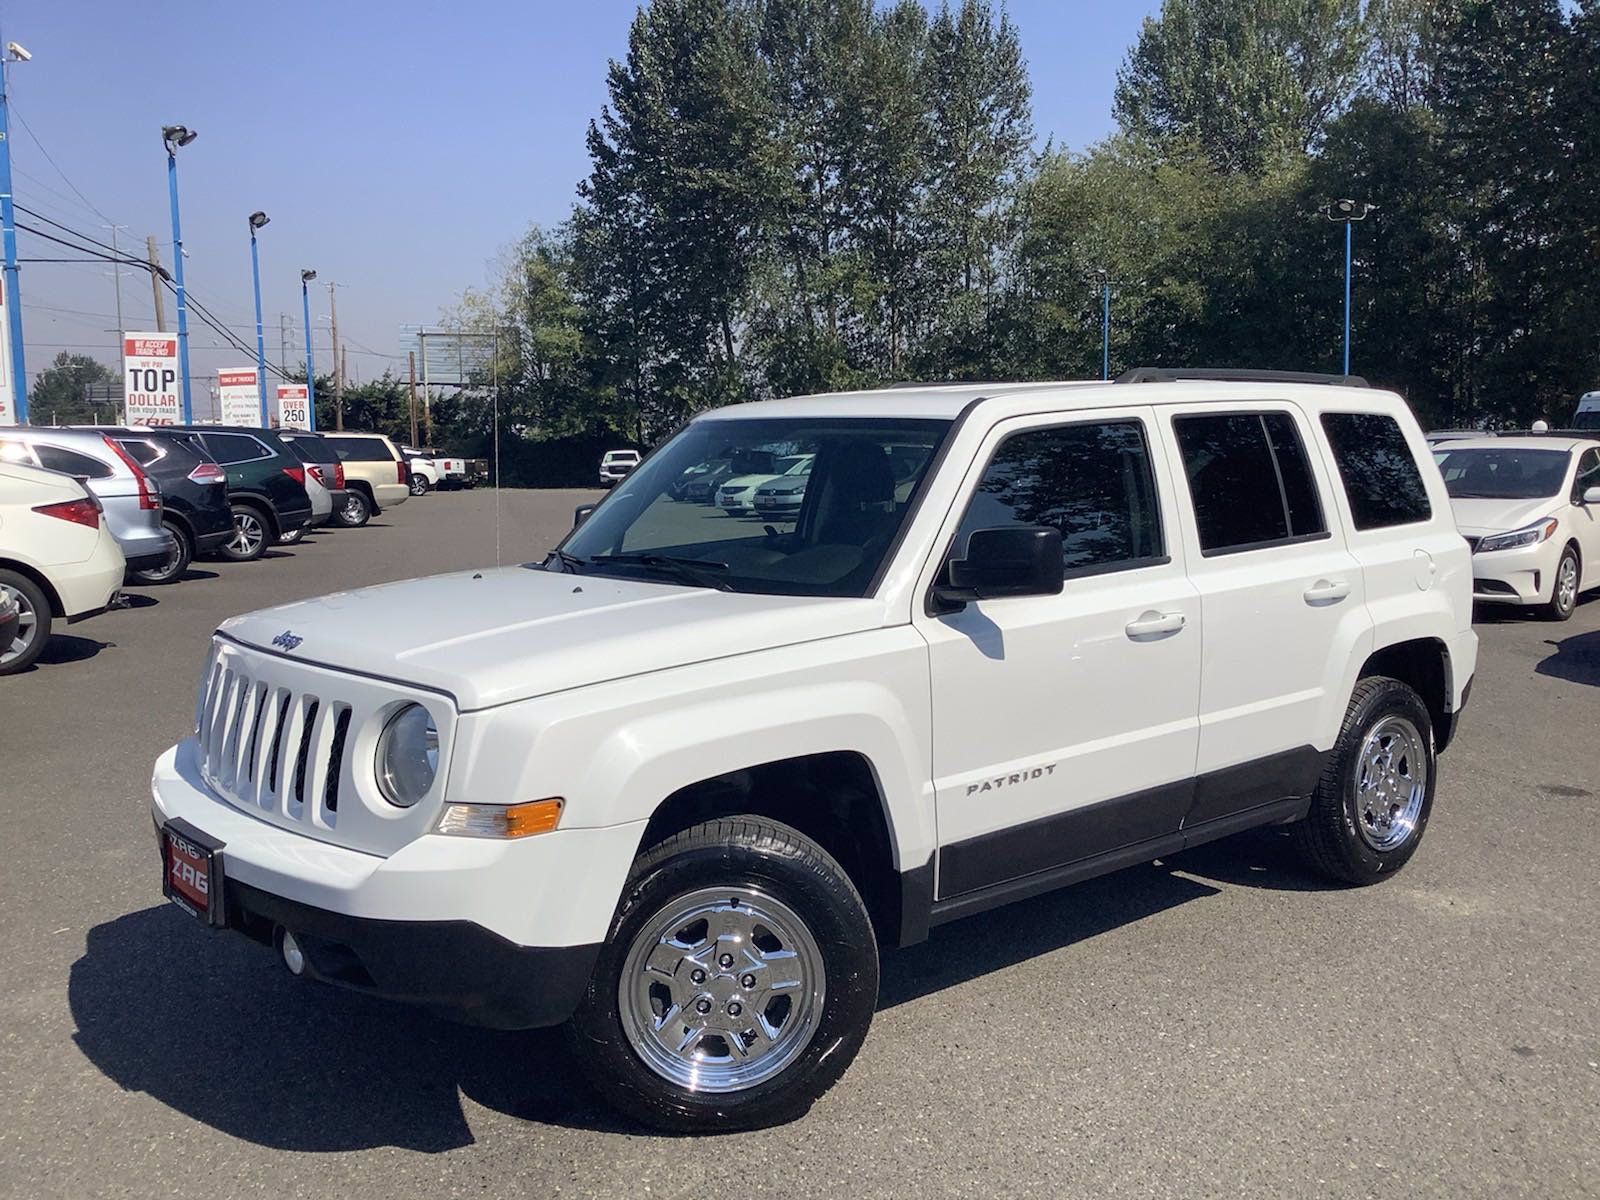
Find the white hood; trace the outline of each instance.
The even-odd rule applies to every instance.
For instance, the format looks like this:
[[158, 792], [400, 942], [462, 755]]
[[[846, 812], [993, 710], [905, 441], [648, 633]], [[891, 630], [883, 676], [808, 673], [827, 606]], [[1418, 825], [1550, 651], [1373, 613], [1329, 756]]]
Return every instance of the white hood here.
[[[773, 596], [511, 567], [461, 572], [338, 593], [231, 618], [219, 628], [231, 638], [289, 658], [408, 682], [448, 692], [465, 711], [664, 669], [876, 628], [883, 624], [883, 606], [874, 600]], [[272, 642], [286, 632], [301, 640], [288, 651]]]
[[1562, 505], [1558, 497], [1545, 497], [1531, 500], [1523, 499], [1462, 498], [1452, 499], [1452, 509], [1459, 531], [1466, 535], [1476, 537], [1516, 530], [1552, 515]]

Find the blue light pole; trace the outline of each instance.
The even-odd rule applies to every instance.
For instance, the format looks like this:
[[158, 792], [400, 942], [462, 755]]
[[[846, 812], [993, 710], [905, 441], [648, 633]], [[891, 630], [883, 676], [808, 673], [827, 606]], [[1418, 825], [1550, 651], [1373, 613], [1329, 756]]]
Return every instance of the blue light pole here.
[[187, 334], [187, 309], [184, 276], [184, 255], [181, 234], [176, 163], [176, 148], [191, 144], [198, 134], [182, 125], [163, 126], [162, 136], [168, 159], [169, 196], [174, 245], [175, 280], [179, 351], [182, 393], [182, 415], [185, 425], [193, 422], [192, 394]]
[[1345, 229], [1344, 300], [1343, 315], [1343, 374], [1348, 376], [1351, 371], [1352, 327], [1353, 223], [1366, 219], [1369, 213], [1377, 208], [1375, 204], [1347, 199], [1341, 199], [1332, 202], [1322, 211], [1330, 221], [1343, 222]]
[[316, 278], [316, 270], [304, 269], [301, 272], [304, 322], [305, 326], [307, 397], [308, 429], [314, 433], [316, 426], [314, 388], [314, 371], [312, 345], [312, 326], [309, 308], [309, 282]]
[[28, 61], [32, 56], [24, 49], [12, 42], [6, 50], [4, 63], [0, 63], [0, 229], [3, 233], [4, 273], [4, 303], [7, 311], [16, 423], [25, 424], [28, 418], [23, 328], [20, 298], [20, 284], [14, 215], [7, 81], [10, 61]]
[[261, 423], [264, 428], [270, 425], [266, 386], [266, 377], [262, 305], [259, 262], [256, 232], [271, 220], [263, 211], [256, 211], [249, 216], [248, 221], [250, 233], [251, 256], [258, 350], [258, 394]]

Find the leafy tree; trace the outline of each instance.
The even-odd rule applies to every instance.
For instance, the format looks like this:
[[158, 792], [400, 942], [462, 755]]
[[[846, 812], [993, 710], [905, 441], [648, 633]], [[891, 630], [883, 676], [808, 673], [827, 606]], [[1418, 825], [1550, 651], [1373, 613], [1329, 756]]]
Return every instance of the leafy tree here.
[[90, 401], [90, 388], [109, 388], [120, 391], [120, 376], [92, 356], [61, 350], [50, 366], [39, 372], [29, 390], [30, 418], [37, 423], [66, 424], [114, 421], [119, 402]]

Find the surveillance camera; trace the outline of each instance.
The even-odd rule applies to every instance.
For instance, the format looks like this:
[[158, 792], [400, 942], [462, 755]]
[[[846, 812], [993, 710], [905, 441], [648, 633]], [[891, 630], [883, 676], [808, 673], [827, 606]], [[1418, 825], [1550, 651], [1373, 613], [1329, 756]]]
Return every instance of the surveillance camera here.
[[32, 55], [28, 50], [15, 41], [8, 43], [6, 48], [8, 52], [15, 60], [24, 62], [31, 61]]

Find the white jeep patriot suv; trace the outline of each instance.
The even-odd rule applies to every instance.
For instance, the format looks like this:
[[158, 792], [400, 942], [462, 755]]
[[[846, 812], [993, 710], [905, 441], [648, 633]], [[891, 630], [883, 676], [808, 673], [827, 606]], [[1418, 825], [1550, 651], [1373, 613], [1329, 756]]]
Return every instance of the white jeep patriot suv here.
[[[1469, 555], [1420, 429], [1398, 396], [1312, 376], [1139, 370], [1114, 383], [919, 386], [745, 404], [700, 415], [626, 477], [544, 562], [373, 587], [230, 619], [215, 633], [192, 734], [155, 764], [152, 793], [167, 896], [206, 923], [272, 943], [293, 972], [503, 1028], [566, 1023], [596, 1089], [639, 1120], [685, 1132], [760, 1126], [799, 1115], [847, 1069], [874, 1016], [881, 951], [925, 939], [931, 926], [1258, 825], [1289, 825], [1314, 870], [1354, 885], [1395, 873], [1419, 847], [1434, 799], [1436, 755], [1451, 739], [1475, 669]], [[757, 474], [798, 453], [815, 457], [799, 511], [765, 525], [672, 499], [671, 484], [699, 463], [719, 460]]]

